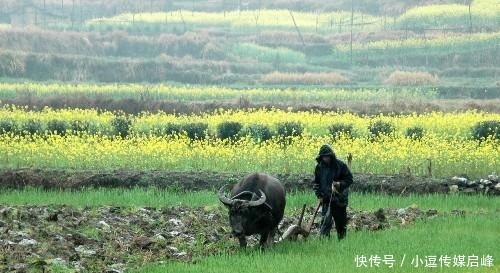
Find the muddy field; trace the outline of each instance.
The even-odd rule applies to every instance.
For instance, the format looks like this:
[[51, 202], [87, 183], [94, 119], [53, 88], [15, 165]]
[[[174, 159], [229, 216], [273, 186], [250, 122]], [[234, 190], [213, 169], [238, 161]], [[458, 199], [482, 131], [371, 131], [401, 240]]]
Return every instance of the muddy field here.
[[[12, 206], [0, 205], [0, 272], [30, 272], [48, 267], [58, 266], [88, 272], [123, 272], [128, 268], [137, 267], [149, 262], [178, 260], [192, 262], [201, 257], [222, 252], [233, 252], [238, 249], [236, 241], [231, 238], [227, 218], [227, 212], [220, 206], [201, 208], [188, 208], [184, 207], [170, 208], [147, 208], [117, 207], [77, 208], [65, 206]], [[410, 225], [419, 219], [444, 215], [436, 210], [423, 211], [413, 207], [395, 209], [379, 209], [373, 212], [348, 210], [349, 223], [348, 227], [350, 231], [387, 229], [395, 226]], [[299, 211], [294, 211], [284, 219], [280, 227], [282, 233], [292, 224], [296, 224]], [[310, 221], [314, 208], [308, 207], [305, 216], [305, 224]], [[318, 217], [311, 233], [318, 233]], [[250, 237], [250, 244], [255, 245], [258, 238]], [[453, 211], [452, 214], [465, 215], [465, 211]]]
[[[0, 172], [0, 187], [9, 188], [22, 188], [27, 186], [48, 189], [77, 189], [97, 187], [116, 188], [148, 187], [169, 188], [187, 191], [206, 190], [216, 190], [226, 184], [234, 184], [247, 174], [240, 173], [194, 172], [150, 171], [146, 172], [136, 171], [103, 171], [99, 172], [83, 171], [44, 170], [28, 169], [19, 169]], [[490, 175], [482, 179], [471, 180], [464, 177], [455, 177], [447, 179], [440, 179], [424, 177], [417, 177], [406, 175], [388, 175], [354, 174], [354, 182], [350, 190], [358, 192], [376, 192], [402, 195], [412, 193], [438, 193], [461, 192], [469, 194], [483, 193], [487, 194], [500, 195], [500, 182], [497, 175]], [[312, 174], [272, 174], [280, 180], [288, 191], [311, 189]]]

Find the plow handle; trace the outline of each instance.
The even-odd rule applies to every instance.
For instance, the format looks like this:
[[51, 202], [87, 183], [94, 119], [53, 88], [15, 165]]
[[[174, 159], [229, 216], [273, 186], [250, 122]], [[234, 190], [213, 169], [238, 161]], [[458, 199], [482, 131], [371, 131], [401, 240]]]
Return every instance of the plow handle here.
[[312, 218], [308, 228], [307, 231], [309, 234], [312, 228], [312, 226], [316, 217], [320, 207], [321, 207], [322, 202], [321, 198], [318, 203], [317, 207], [314, 213], [313, 218]]
[[302, 225], [304, 213], [305, 213], [306, 205], [305, 203], [302, 208], [301, 214], [298, 222], [298, 226], [300, 227]]

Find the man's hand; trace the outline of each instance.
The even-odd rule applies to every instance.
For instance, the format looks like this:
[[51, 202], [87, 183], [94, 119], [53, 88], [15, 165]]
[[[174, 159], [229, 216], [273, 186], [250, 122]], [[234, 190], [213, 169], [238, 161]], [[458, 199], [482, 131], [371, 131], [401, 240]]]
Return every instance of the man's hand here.
[[332, 191], [336, 193], [339, 193], [341, 184], [340, 182], [334, 182], [332, 185]]

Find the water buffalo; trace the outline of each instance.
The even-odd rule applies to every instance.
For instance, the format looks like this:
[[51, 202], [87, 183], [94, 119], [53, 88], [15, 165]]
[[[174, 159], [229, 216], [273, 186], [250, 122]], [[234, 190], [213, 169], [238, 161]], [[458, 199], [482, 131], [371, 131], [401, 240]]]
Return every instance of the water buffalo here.
[[260, 173], [253, 173], [245, 177], [231, 189], [230, 199], [223, 194], [224, 186], [219, 190], [219, 199], [229, 210], [229, 219], [232, 230], [232, 234], [239, 239], [240, 247], [246, 247], [246, 236], [260, 234], [260, 246], [264, 247], [271, 244], [276, 230], [283, 217], [286, 203], [284, 188], [278, 179], [266, 174]]

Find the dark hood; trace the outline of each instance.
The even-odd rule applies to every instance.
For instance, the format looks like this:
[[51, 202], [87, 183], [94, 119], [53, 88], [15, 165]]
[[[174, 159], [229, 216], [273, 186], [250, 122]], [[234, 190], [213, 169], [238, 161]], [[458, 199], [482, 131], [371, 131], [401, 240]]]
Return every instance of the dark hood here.
[[332, 162], [335, 162], [336, 158], [336, 156], [333, 150], [329, 145], [325, 144], [320, 148], [320, 149], [318, 154], [316, 158], [316, 160], [319, 164], [321, 161], [321, 157], [327, 155], [332, 157]]

